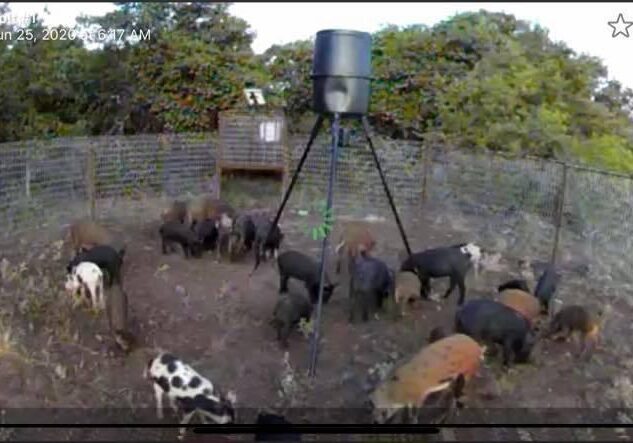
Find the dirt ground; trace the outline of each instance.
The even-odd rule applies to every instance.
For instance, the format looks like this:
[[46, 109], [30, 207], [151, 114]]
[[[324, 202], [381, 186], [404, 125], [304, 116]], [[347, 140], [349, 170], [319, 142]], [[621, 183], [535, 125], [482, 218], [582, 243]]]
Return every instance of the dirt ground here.
[[[272, 262], [265, 262], [250, 280], [252, 256], [235, 263], [216, 263], [213, 254], [186, 261], [180, 252], [162, 256], [156, 222], [128, 225], [109, 220], [106, 224], [127, 243], [123, 282], [129, 297], [133, 330], [140, 340], [136, 349], [126, 356], [112, 350], [106, 320], [79, 308], [73, 309], [61, 290], [68, 253], [55, 239], [39, 240], [24, 238], [9, 250], [4, 250], [0, 302], [3, 310], [0, 358], [0, 404], [3, 422], [156, 423], [152, 387], [141, 375], [146, 362], [160, 349], [175, 353], [224, 390], [237, 391], [240, 423], [252, 423], [259, 408], [284, 412], [294, 423], [345, 422], [371, 422], [363, 403], [381, 365], [392, 364], [424, 347], [430, 329], [439, 325], [451, 328], [457, 294], [444, 301], [417, 301], [409, 316], [397, 320], [385, 314], [364, 324], [347, 323], [347, 303], [339, 291], [323, 309], [322, 343], [315, 380], [307, 377], [309, 342], [299, 330], [290, 339], [288, 368], [269, 322], [278, 292], [278, 274]], [[602, 344], [590, 361], [579, 361], [573, 354], [574, 344], [542, 342], [535, 351], [532, 362], [504, 372], [495, 358], [489, 359], [467, 389], [467, 407], [452, 419], [452, 423], [628, 423], [626, 392], [633, 392], [627, 377], [633, 362], [627, 340], [631, 308], [624, 297], [612, 300], [614, 310], [606, 326]], [[532, 429], [528, 430], [452, 429], [443, 431], [444, 440], [495, 441], [508, 438], [552, 440], [563, 438], [588, 441], [627, 438], [622, 429]], [[66, 440], [173, 439], [177, 429], [1, 429], [0, 438], [7, 440]], [[472, 239], [435, 225], [430, 216], [420, 216], [406, 224], [425, 228], [408, 231], [413, 250]], [[467, 279], [468, 298], [490, 297], [501, 280], [517, 276], [516, 257], [503, 257], [498, 269], [485, 271], [476, 281], [471, 273]], [[282, 249], [293, 248], [318, 257], [320, 243], [307, 236], [304, 219], [288, 211], [281, 222], [286, 235]], [[380, 238], [376, 254], [395, 268], [401, 244], [395, 224], [389, 219], [375, 224]], [[593, 294], [579, 275], [566, 274], [560, 290], [563, 298], [581, 304]], [[434, 293], [445, 289], [446, 281], [433, 282]], [[167, 412], [165, 424], [175, 421]], [[186, 298], [176, 287], [185, 288]]]

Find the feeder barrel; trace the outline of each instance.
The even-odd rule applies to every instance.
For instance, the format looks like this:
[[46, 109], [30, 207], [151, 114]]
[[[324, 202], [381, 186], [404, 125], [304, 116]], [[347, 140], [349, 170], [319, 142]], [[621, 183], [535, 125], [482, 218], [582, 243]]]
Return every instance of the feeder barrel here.
[[343, 30], [323, 30], [316, 34], [313, 63], [313, 76], [334, 76], [371, 78], [371, 35], [363, 32]]
[[317, 32], [314, 52], [312, 78], [313, 82], [313, 105], [314, 111], [321, 114], [364, 115], [368, 112], [370, 96], [371, 68], [371, 35], [363, 32], [344, 30], [325, 30]]

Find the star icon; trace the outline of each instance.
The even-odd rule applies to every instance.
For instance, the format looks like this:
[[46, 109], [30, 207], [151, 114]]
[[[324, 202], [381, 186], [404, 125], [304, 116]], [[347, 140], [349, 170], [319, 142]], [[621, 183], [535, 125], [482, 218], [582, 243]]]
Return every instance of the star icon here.
[[613, 32], [612, 37], [614, 38], [620, 34], [624, 35], [627, 39], [629, 37], [629, 33], [628, 28], [633, 26], [633, 22], [626, 22], [623, 17], [623, 13], [620, 13], [616, 21], [611, 21], [607, 24], [613, 28]]

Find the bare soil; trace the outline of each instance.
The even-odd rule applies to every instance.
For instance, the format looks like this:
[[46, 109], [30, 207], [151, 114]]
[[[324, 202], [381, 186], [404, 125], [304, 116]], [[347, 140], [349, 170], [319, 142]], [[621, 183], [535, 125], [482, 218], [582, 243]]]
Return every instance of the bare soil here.
[[[3, 253], [13, 270], [22, 262], [25, 268], [19, 276], [1, 280], [4, 330], [11, 330], [12, 338], [0, 354], [0, 407], [6, 409], [5, 422], [35, 422], [38, 414], [56, 412], [58, 422], [82, 422], [155, 423], [153, 388], [141, 375], [146, 362], [160, 349], [175, 353], [224, 390], [237, 390], [241, 422], [252, 422], [258, 408], [284, 411], [294, 422], [371, 422], [364, 404], [373, 381], [371, 373], [379, 363], [401, 361], [424, 346], [430, 329], [439, 325], [451, 329], [458, 291], [445, 301], [417, 301], [408, 316], [397, 320], [386, 313], [366, 323], [350, 325], [347, 320], [347, 303], [339, 289], [323, 309], [322, 340], [316, 379], [307, 378], [310, 342], [298, 331], [292, 335], [288, 352], [293, 374], [284, 379], [284, 350], [279, 347], [269, 320], [278, 294], [278, 274], [272, 261], [265, 262], [250, 280], [253, 259], [250, 255], [235, 263], [216, 263], [214, 254], [206, 254], [203, 258], [186, 260], [180, 252], [162, 256], [156, 222], [129, 226], [111, 221], [107, 223], [127, 244], [123, 287], [128, 291], [133, 329], [140, 342], [127, 357], [113, 349], [105, 318], [96, 317], [81, 308], [72, 309], [61, 291], [68, 254], [50, 239], [45, 241], [25, 238]], [[574, 343], [541, 342], [531, 363], [503, 371], [495, 358], [488, 359], [479, 377], [468, 386], [467, 407], [452, 419], [452, 423], [542, 422], [589, 422], [615, 423], [628, 420], [627, 411], [611, 409], [626, 406], [625, 387], [614, 388], [614, 381], [628, 374], [633, 360], [627, 341], [631, 309], [625, 297], [611, 300], [615, 309], [605, 329], [603, 342], [590, 361], [581, 361], [573, 355]], [[2, 429], [0, 437], [12, 440], [38, 439], [85, 440], [174, 440], [177, 429], [33, 429]], [[410, 242], [415, 250], [470, 240], [464, 233], [455, 233], [434, 224], [431, 217], [420, 215], [418, 219], [408, 221]], [[516, 257], [503, 256], [500, 270], [483, 273], [476, 281], [471, 274], [467, 282], [468, 298], [491, 296], [501, 280], [517, 275]], [[288, 211], [281, 224], [286, 236], [283, 248], [293, 248], [318, 257], [320, 243], [307, 236], [304, 219]], [[562, 439], [591, 440], [627, 438], [613, 430], [595, 430], [529, 429], [531, 439]], [[394, 222], [375, 222], [380, 236], [376, 254], [395, 268], [402, 243]], [[443, 438], [464, 441], [488, 441], [522, 437], [518, 430], [454, 429], [444, 431]], [[562, 299], [576, 303], [590, 301], [594, 290], [579, 275], [566, 274], [560, 289]], [[448, 282], [434, 281], [433, 292], [442, 292]], [[177, 289], [179, 285], [187, 291], [186, 300]], [[43, 415], [39, 423], [50, 422], [50, 415]], [[175, 419], [167, 413], [165, 423], [173, 423]], [[49, 283], [40, 283], [43, 276], [49, 277]]]

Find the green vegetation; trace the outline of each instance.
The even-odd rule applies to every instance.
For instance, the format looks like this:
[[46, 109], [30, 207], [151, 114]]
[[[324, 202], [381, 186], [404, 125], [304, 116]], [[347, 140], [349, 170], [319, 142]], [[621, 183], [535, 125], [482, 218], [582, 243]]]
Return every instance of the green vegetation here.
[[[100, 17], [81, 17], [78, 24], [84, 30], [94, 26], [127, 30], [151, 30], [151, 39], [113, 39], [90, 51], [82, 40], [0, 40], [0, 101], [0, 142], [70, 135], [129, 134], [155, 132], [216, 131], [218, 111], [243, 107], [242, 88], [253, 84], [263, 88], [271, 105], [284, 107], [295, 129], [303, 129], [302, 122], [311, 115], [311, 40], [271, 47], [259, 57], [249, 48], [254, 36], [246, 21], [230, 15], [227, 3], [120, 3], [116, 11]], [[421, 140], [432, 138], [466, 150], [490, 150], [549, 158], [572, 158], [598, 167], [633, 172], [633, 92], [616, 81], [607, 81], [607, 70], [598, 58], [579, 54], [549, 38], [547, 31], [506, 14], [483, 12], [458, 14], [434, 26], [387, 27], [374, 34], [374, 81], [370, 117], [376, 131], [391, 138]], [[28, 26], [34, 36], [42, 36], [42, 20]], [[8, 12], [8, 5], [0, 5], [0, 13]], [[5, 26], [0, 31], [16, 31]]]

